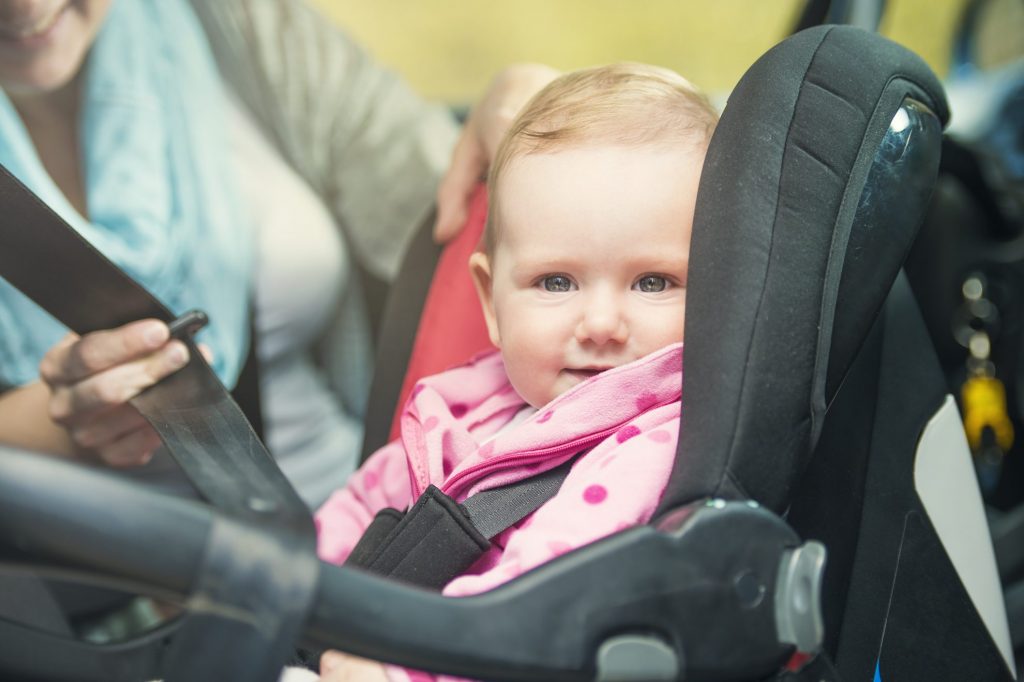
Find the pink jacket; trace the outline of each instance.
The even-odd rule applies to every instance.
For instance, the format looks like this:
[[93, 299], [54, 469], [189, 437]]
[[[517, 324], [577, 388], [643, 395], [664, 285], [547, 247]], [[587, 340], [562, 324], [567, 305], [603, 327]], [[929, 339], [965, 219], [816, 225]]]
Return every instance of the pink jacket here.
[[469, 363], [418, 382], [401, 416], [401, 438], [378, 450], [316, 514], [321, 559], [342, 564], [378, 510], [388, 506], [404, 511], [432, 483], [459, 502], [476, 492], [518, 481], [556, 466], [582, 450], [589, 449], [573, 465], [558, 494], [532, 514], [494, 538], [490, 549], [463, 575], [452, 580], [442, 592], [448, 596], [463, 596], [486, 591], [566, 552], [650, 519], [669, 478], [674, 461], [681, 413], [682, 344], [673, 344], [631, 363], [607, 371], [570, 389], [515, 427], [500, 431], [525, 405], [507, 379], [499, 352], [493, 351], [479, 356]]

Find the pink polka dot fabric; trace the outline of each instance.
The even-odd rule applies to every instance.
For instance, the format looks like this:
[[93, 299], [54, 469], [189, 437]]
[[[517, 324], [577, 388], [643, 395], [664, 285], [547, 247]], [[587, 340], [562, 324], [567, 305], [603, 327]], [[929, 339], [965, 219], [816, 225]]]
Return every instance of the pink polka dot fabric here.
[[619, 430], [616, 434], [616, 439], [620, 444], [627, 440], [640, 434], [640, 430], [636, 425], [630, 424]]
[[491, 549], [472, 567], [445, 587], [444, 595], [461, 596], [487, 591], [530, 570], [609, 535], [647, 522], [653, 514], [673, 467], [680, 420], [682, 344], [675, 344], [634, 362], [602, 373], [594, 380], [577, 385], [513, 427], [502, 429], [525, 404], [509, 385], [499, 353], [482, 356], [472, 363], [420, 381], [401, 417], [401, 438], [375, 454], [317, 514], [322, 557], [340, 562], [376, 512], [384, 506], [406, 509], [431, 483], [459, 502], [476, 493], [538, 474], [575, 457], [571, 470], [557, 495], [523, 521], [499, 535]]
[[602, 485], [595, 484], [587, 487], [583, 493], [583, 498], [586, 503], [592, 505], [602, 504], [608, 496], [608, 490]]
[[658, 443], [667, 443], [674, 439], [674, 435], [667, 430], [663, 429], [657, 429], [647, 434], [647, 437]]

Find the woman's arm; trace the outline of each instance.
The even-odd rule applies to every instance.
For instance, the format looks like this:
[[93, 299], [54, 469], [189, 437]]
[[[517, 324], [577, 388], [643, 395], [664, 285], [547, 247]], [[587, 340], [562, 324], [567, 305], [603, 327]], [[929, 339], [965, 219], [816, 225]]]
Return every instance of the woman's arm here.
[[67, 431], [48, 417], [49, 389], [40, 380], [24, 386], [11, 389], [0, 395], [0, 442], [12, 446], [51, 454], [63, 457], [73, 457], [76, 453], [73, 441]]

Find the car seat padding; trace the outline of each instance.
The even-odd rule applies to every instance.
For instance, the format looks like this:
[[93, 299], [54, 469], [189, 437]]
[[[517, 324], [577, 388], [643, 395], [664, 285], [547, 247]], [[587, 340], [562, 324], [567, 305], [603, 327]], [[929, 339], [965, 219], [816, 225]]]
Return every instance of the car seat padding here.
[[398, 437], [398, 418], [412, 388], [419, 379], [442, 371], [467, 360], [478, 353], [491, 347], [480, 305], [469, 271], [468, 260], [479, 244], [487, 216], [487, 196], [485, 187], [481, 185], [473, 195], [465, 225], [458, 236], [444, 249], [439, 259], [423, 309], [412, 352], [395, 409], [390, 434], [391, 439]]
[[[697, 200], [688, 280], [683, 424], [676, 466], [660, 507], [661, 512], [704, 497], [752, 498], [778, 511], [785, 508], [791, 487], [808, 459], [836, 379], [828, 383], [829, 367], [841, 377], [871, 325], [913, 239], [916, 224], [893, 231], [878, 243], [870, 263], [858, 263], [858, 269], [871, 268], [872, 287], [857, 291], [858, 282], [842, 278], [848, 251], [862, 242], [855, 215], [872, 161], [892, 118], [907, 95], [921, 101], [943, 121], [949, 117], [941, 87], [926, 63], [903, 47], [850, 27], [824, 26], [790, 37], [784, 49], [773, 48], [748, 71], [733, 93], [709, 148]], [[839, 297], [851, 312], [839, 321], [834, 317]], [[832, 349], [833, 328], [842, 330], [842, 341]]]
[[465, 225], [458, 235], [441, 250], [432, 240], [433, 215], [428, 216], [410, 245], [384, 312], [374, 378], [367, 406], [366, 430], [362, 450], [363, 461], [378, 448], [398, 436], [398, 418], [411, 389], [418, 380], [464, 362], [491, 346], [468, 266], [469, 257], [479, 244], [487, 214], [486, 189], [481, 185], [472, 197]]

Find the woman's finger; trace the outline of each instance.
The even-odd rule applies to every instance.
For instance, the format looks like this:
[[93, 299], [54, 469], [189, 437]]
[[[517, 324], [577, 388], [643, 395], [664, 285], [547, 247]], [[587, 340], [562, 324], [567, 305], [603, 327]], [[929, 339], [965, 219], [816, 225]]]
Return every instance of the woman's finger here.
[[442, 244], [457, 235], [465, 223], [471, 196], [492, 162], [502, 138], [521, 108], [538, 91], [560, 74], [556, 69], [540, 64], [516, 64], [505, 69], [497, 75], [482, 98], [472, 111], [453, 152], [452, 162], [439, 187], [437, 195], [438, 214], [433, 233], [435, 241]]
[[132, 432], [149, 425], [143, 416], [130, 404], [124, 404], [101, 413], [92, 415], [92, 419], [84, 420], [81, 424], [67, 428], [73, 440], [78, 447], [90, 450], [100, 450]]
[[387, 677], [383, 665], [377, 662], [343, 653], [336, 650], [328, 650], [321, 656], [320, 663], [321, 682], [387, 682]]
[[111, 443], [96, 451], [105, 464], [115, 468], [121, 468], [144, 465], [149, 462], [153, 454], [160, 446], [162, 442], [154, 429], [147, 423], [144, 427], [131, 432]]
[[80, 341], [79, 335], [73, 332], [69, 332], [56, 344], [47, 351], [40, 363], [39, 370], [41, 380], [48, 385], [52, 386], [69, 382], [64, 375], [64, 366], [68, 361], [72, 346]]
[[204, 343], [198, 343], [197, 348], [202, 356], [208, 364], [212, 364], [214, 355], [212, 350], [210, 346]]
[[55, 385], [49, 404], [51, 420], [66, 426], [77, 427], [82, 425], [82, 420], [96, 413], [124, 404], [144, 389], [154, 384], [161, 379], [186, 365], [189, 358], [188, 349], [181, 341], [173, 340], [158, 351], [136, 360], [115, 366], [70, 385]]
[[327, 650], [320, 656], [320, 670], [321, 674], [328, 673], [342, 666], [349, 657], [345, 654], [337, 650]]
[[445, 243], [455, 237], [463, 227], [467, 216], [469, 199], [482, 178], [487, 168], [487, 157], [474, 123], [470, 121], [463, 130], [454, 149], [450, 166], [438, 187], [437, 198], [438, 210], [433, 235], [436, 243]]
[[170, 337], [167, 325], [154, 318], [131, 323], [116, 329], [99, 331], [80, 337], [71, 333], [63, 339], [46, 354], [40, 364], [40, 376], [48, 385], [70, 384], [116, 366], [147, 355], [166, 344]]

